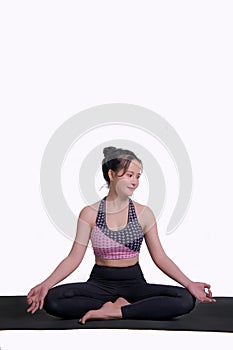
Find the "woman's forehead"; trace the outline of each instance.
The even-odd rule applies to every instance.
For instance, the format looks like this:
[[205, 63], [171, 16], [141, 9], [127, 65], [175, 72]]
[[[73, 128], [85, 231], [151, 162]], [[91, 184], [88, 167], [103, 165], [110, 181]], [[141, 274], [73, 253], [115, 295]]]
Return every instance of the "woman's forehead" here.
[[136, 173], [141, 173], [141, 163], [140, 165], [139, 161], [136, 160], [132, 160], [130, 163], [128, 170], [131, 171], [132, 171]]

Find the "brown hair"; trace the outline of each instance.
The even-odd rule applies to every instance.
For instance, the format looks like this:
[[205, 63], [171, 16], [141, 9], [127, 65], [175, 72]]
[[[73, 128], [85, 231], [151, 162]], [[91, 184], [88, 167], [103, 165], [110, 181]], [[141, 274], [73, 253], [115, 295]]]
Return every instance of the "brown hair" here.
[[110, 169], [117, 173], [118, 172], [122, 169], [124, 169], [124, 173], [120, 176], [123, 176], [129, 167], [130, 164], [132, 160], [137, 160], [140, 164], [142, 168], [142, 161], [131, 151], [123, 149], [110, 146], [103, 149], [104, 157], [104, 158], [102, 162], [102, 170], [104, 178], [107, 182], [109, 188], [110, 182], [110, 178], [109, 180], [108, 172]]

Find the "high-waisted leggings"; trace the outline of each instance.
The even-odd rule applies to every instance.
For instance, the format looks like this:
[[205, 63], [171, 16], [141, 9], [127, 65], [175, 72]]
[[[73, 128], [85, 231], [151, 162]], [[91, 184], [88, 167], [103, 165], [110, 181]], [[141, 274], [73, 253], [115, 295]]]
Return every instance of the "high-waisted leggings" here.
[[196, 300], [192, 294], [184, 287], [147, 283], [138, 262], [135, 265], [127, 267], [108, 267], [95, 264], [91, 272], [89, 279], [85, 282], [72, 283], [59, 285], [50, 289], [45, 299], [44, 306], [45, 311], [51, 315], [63, 318], [81, 318], [87, 311], [99, 308], [108, 301], [114, 302], [119, 297], [125, 298], [130, 304], [121, 307], [122, 317], [126, 319], [139, 319], [162, 320], [170, 319], [190, 312], [194, 308]]

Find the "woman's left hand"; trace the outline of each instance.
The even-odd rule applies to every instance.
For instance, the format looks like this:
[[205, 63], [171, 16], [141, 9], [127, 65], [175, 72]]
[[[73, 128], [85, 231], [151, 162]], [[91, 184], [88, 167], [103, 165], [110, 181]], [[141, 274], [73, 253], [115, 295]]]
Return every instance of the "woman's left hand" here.
[[191, 282], [187, 287], [187, 288], [193, 296], [197, 299], [202, 302], [215, 302], [217, 301], [213, 298], [212, 297], [211, 287], [209, 284], [202, 282]]

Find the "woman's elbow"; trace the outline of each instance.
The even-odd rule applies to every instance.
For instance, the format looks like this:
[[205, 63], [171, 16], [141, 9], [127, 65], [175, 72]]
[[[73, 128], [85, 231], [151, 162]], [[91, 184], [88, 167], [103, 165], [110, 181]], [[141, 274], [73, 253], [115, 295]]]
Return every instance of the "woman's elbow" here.
[[72, 265], [76, 265], [77, 268], [82, 261], [84, 257], [87, 248], [88, 247], [80, 244], [77, 245], [79, 246], [75, 245], [77, 246], [73, 249], [71, 251], [67, 257], [67, 258], [70, 262]]
[[162, 254], [152, 256], [152, 259], [155, 264], [160, 268], [164, 268], [162, 267], [165, 266], [167, 263], [169, 259], [169, 257], [164, 253]]

